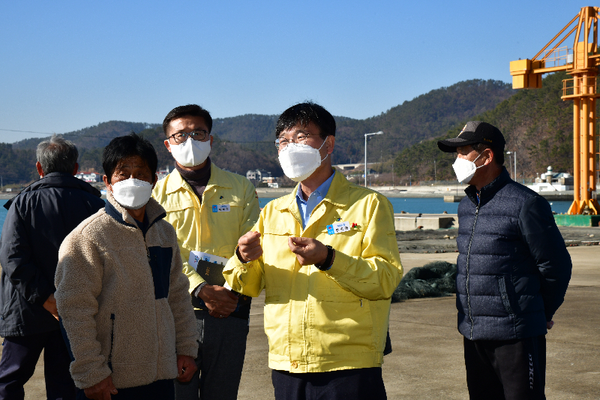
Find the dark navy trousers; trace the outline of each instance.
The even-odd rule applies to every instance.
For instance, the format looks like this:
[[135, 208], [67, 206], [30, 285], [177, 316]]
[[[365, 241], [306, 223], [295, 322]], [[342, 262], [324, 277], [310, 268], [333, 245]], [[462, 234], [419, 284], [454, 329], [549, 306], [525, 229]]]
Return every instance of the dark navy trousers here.
[[0, 362], [0, 399], [9, 400], [24, 400], [24, 385], [32, 376], [41, 353], [44, 349], [44, 372], [47, 396], [48, 400], [75, 400], [75, 386], [69, 372], [70, 358], [60, 330], [46, 333], [16, 337], [6, 337], [3, 344], [2, 355]]
[[217, 399], [222, 400], [237, 400], [238, 392], [244, 362], [247, 336], [249, 331], [248, 320], [231, 316], [223, 319], [215, 318], [202, 311], [196, 311], [197, 323], [199, 338], [199, 349], [198, 356], [195, 360], [198, 370], [190, 382], [182, 384], [175, 380], [175, 391], [177, 400]]
[[[118, 393], [115, 395], [111, 395], [111, 400], [174, 400], [175, 397], [174, 392], [174, 385], [173, 380], [159, 380], [147, 385], [122, 389], [117, 389]], [[84, 391], [78, 389], [77, 400], [84, 400], [88, 399], [85, 395]]]
[[317, 373], [292, 373], [285, 371], [272, 370], [272, 381], [274, 389], [276, 400], [317, 400], [321, 399], [334, 400], [383, 400], [387, 399], [383, 381], [381, 368], [365, 368], [363, 369], [354, 369]]
[[467, 384], [471, 400], [502, 400], [506, 399], [523, 400], [545, 400], [546, 337], [542, 335], [518, 340], [498, 341], [470, 341], [464, 337], [464, 353], [467, 376]]

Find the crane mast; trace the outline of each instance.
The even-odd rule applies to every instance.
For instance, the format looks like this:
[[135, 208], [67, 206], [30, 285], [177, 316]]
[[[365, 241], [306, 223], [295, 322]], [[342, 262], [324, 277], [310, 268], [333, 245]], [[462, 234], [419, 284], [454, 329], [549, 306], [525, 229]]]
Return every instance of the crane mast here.
[[[542, 88], [542, 74], [559, 71], [566, 71], [572, 78], [563, 80], [562, 100], [573, 100], [573, 116], [574, 200], [567, 214], [576, 215], [583, 214], [600, 215], [600, 206], [596, 197], [596, 186], [598, 178], [600, 152], [598, 148], [599, 138], [597, 129], [596, 100], [599, 96], [597, 86], [598, 68], [600, 64], [600, 54], [598, 50], [598, 27], [599, 7], [583, 7], [577, 15], [545, 46], [531, 59], [525, 59], [510, 62], [510, 72], [513, 78], [513, 89]], [[572, 49], [562, 44], [574, 33], [574, 41]]]

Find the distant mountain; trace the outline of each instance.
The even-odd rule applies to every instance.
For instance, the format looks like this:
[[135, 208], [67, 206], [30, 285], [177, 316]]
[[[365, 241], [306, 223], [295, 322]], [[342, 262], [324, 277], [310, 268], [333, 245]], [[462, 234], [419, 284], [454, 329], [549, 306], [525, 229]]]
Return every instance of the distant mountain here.
[[[573, 123], [572, 118], [573, 102], [561, 100], [563, 79], [570, 78], [563, 71], [545, 76], [542, 89], [527, 89], [516, 91], [515, 95], [503, 101], [496, 107], [481, 113], [463, 117], [461, 121], [443, 134], [401, 151], [396, 158], [394, 163], [396, 176], [405, 181], [433, 180], [435, 174], [438, 180], [455, 179], [451, 166], [456, 155], [442, 153], [437, 146], [437, 140], [450, 137], [456, 137], [464, 125], [469, 120], [479, 120], [488, 122], [498, 127], [506, 138], [506, 151], [517, 152], [517, 174], [520, 180], [524, 178], [534, 178], [538, 174], [546, 171], [547, 166], [551, 165], [554, 170], [573, 173]], [[505, 155], [505, 164], [507, 168], [512, 159]]]
[[[385, 133], [370, 140], [368, 152], [369, 162], [384, 161], [391, 162], [400, 151], [419, 142], [446, 134], [448, 130], [467, 118], [492, 109], [515, 93], [507, 83], [491, 80], [470, 80], [432, 91], [371, 118], [360, 120], [344, 117], [336, 117], [337, 128], [334, 164], [364, 162], [364, 134], [381, 130]], [[263, 169], [272, 171], [276, 177], [282, 174], [276, 158], [276, 150], [273, 145], [275, 127], [278, 116], [249, 114], [230, 118], [215, 119], [213, 125], [214, 143], [212, 157], [220, 167], [243, 174], [249, 169]], [[140, 132], [154, 144], [158, 154], [160, 166], [173, 165], [173, 160], [163, 145], [164, 135], [160, 124], [136, 123], [120, 121], [110, 121], [62, 135], [77, 145], [80, 151], [80, 169], [101, 171], [101, 159], [102, 149], [112, 138], [134, 132]], [[5, 183], [27, 182], [35, 177], [35, 148], [42, 138], [37, 138], [0, 146], [0, 170]]]
[[[364, 133], [383, 131], [385, 134], [370, 140], [368, 154], [370, 162], [391, 160], [397, 152], [420, 141], [445, 134], [450, 128], [466, 118], [492, 109], [515, 93], [510, 84], [492, 80], [471, 80], [458, 83], [449, 87], [437, 89], [395, 107], [377, 116], [363, 120], [336, 116], [337, 129], [334, 162], [338, 164], [364, 162]], [[249, 114], [231, 118], [215, 119], [213, 126], [213, 133], [224, 141], [241, 143], [246, 148], [263, 155], [268, 159], [276, 156], [276, 152], [271, 145], [275, 138], [274, 133], [278, 116]]]
[[509, 84], [494, 80], [468, 80], [446, 87], [434, 90], [395, 107], [377, 116], [364, 120], [343, 119], [339, 124], [336, 145], [340, 147], [335, 154], [335, 163], [354, 163], [364, 161], [364, 133], [383, 131], [383, 135], [370, 138], [368, 146], [368, 162], [373, 162], [389, 160], [398, 152], [421, 141], [443, 135], [451, 128], [461, 121], [486, 111], [494, 109], [498, 104], [516, 94]]
[[226, 141], [230, 141], [240, 143], [273, 142], [275, 138], [274, 134], [277, 121], [279, 115], [269, 115], [248, 114], [240, 116], [213, 120], [213, 126], [212, 133], [217, 136]]
[[[99, 147], [105, 147], [113, 138], [125, 135], [132, 132], [141, 132], [142, 130], [160, 127], [162, 125], [156, 124], [141, 123], [120, 121], [108, 121], [94, 126], [85, 128], [77, 131], [66, 133], [62, 135], [65, 139], [72, 141], [77, 145], [78, 149], [91, 149]], [[48, 137], [27, 139], [17, 142], [12, 145], [14, 149], [31, 149], [35, 150], [38, 144]]]

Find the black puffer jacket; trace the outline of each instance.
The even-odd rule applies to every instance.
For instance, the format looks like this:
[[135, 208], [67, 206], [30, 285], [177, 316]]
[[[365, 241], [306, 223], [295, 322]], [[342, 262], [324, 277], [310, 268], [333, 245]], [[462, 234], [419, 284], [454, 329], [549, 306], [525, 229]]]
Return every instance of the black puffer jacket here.
[[58, 250], [63, 240], [79, 223], [105, 205], [98, 190], [69, 174], [55, 172], [47, 175], [26, 188], [18, 195], [4, 206], [8, 209], [0, 240], [0, 264], [2, 268], [0, 286], [0, 337], [21, 336], [47, 332], [59, 329], [59, 324], [49, 312], [44, 309], [42, 305], [55, 290], [54, 278], [58, 257]]
[[570, 278], [572, 266], [570, 256], [555, 222], [548, 202], [536, 193], [510, 179], [505, 168], [499, 177], [480, 191], [478, 201], [476, 188], [470, 185], [466, 190], [467, 196], [461, 202], [458, 209], [459, 219], [457, 293], [458, 325], [460, 333], [470, 340], [502, 340], [519, 339], [546, 334], [546, 322], [550, 320], [563, 301]]

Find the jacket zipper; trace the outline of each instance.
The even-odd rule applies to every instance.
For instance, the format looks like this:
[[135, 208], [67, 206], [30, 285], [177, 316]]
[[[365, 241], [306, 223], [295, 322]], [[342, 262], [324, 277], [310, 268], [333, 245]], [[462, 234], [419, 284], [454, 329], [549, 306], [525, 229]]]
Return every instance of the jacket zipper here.
[[470, 294], [469, 286], [470, 278], [470, 256], [472, 243], [474, 235], [475, 226], [478, 218], [479, 209], [480, 205], [478, 204], [476, 208], [475, 216], [470, 237], [467, 253], [466, 268], [466, 291], [467, 297], [468, 315], [470, 323], [470, 335], [469, 339], [473, 341], [473, 335], [474, 323], [472, 313]]
[[150, 227], [153, 223], [150, 223], [148, 226], [147, 230], [145, 232], [142, 230], [138, 228], [142, 234], [143, 240], [145, 247], [147, 258], [149, 266], [151, 266], [151, 256], [149, 250], [148, 244], [146, 238], [146, 233], [149, 231]]
[[108, 357], [108, 366], [111, 371], [113, 370], [112, 367], [112, 354], [114, 342], [114, 332], [115, 318], [115, 314], [111, 312], [110, 320], [111, 318], [111, 336], [110, 349]]

